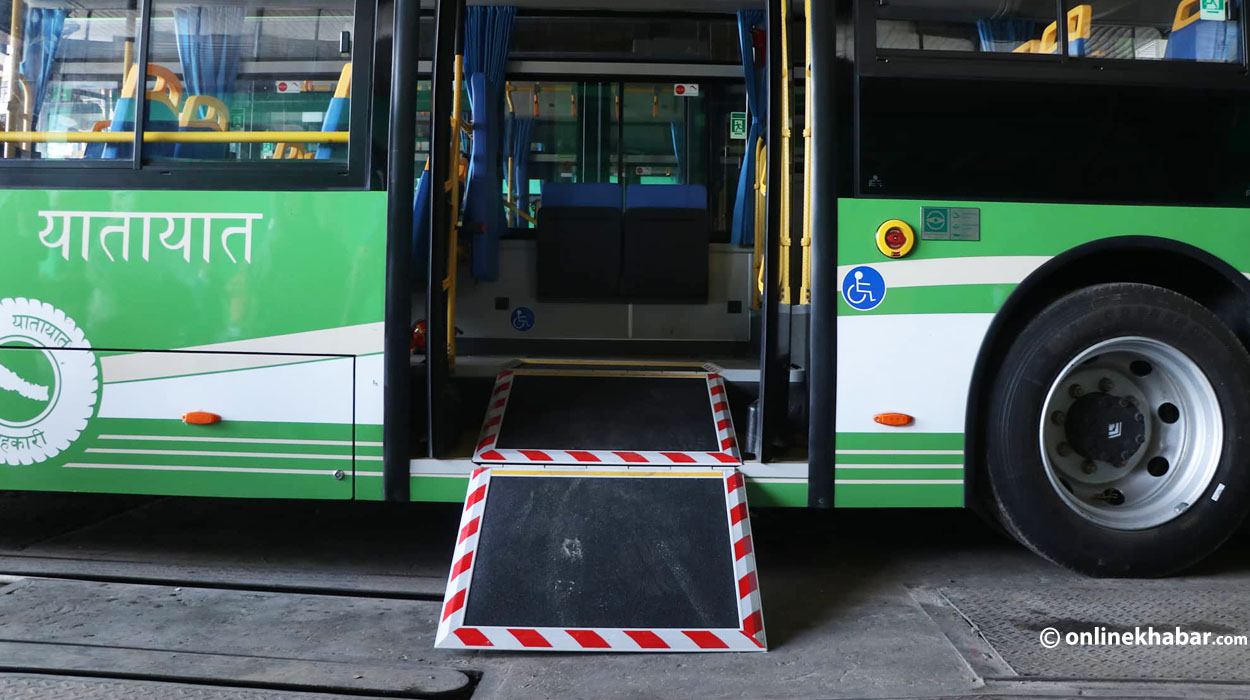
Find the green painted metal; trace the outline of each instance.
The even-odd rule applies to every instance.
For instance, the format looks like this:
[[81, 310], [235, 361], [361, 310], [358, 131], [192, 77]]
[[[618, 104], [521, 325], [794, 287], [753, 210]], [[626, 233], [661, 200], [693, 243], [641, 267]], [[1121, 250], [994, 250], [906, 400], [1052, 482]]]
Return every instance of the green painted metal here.
[[[0, 236], [0, 298], [25, 297], [47, 302], [81, 323], [93, 347], [126, 350], [163, 350], [378, 322], [383, 319], [385, 270], [385, 192], [297, 192], [46, 190], [0, 190], [0, 209], [6, 217]], [[245, 236], [236, 233], [223, 243], [225, 229], [241, 225], [241, 215], [260, 215], [252, 221], [250, 262], [245, 261]], [[207, 249], [204, 244], [204, 214], [214, 214]], [[130, 224], [128, 252], [125, 231], [104, 229]], [[289, 348], [288, 352], [318, 353], [318, 348]], [[178, 247], [186, 235], [189, 249]]]
[[835, 508], [941, 508], [964, 507], [964, 487], [962, 483], [955, 484], [838, 484], [835, 491]]
[[[14, 308], [35, 309], [58, 320], [46, 327], [38, 319], [21, 321], [20, 333], [43, 332], [48, 347], [91, 348], [98, 384], [87, 424], [66, 449], [35, 463], [0, 465], [0, 489], [118, 492], [153, 494], [307, 498], [352, 498], [354, 463], [381, 465], [381, 427], [326, 423], [244, 422], [229, 420], [211, 426], [188, 426], [177, 420], [130, 420], [99, 415], [112, 385], [150, 381], [110, 375], [102, 358], [111, 362], [128, 353], [192, 348], [329, 330], [312, 341], [268, 342], [260, 352], [342, 354], [328, 345], [335, 329], [383, 322], [385, 284], [385, 192], [74, 191], [0, 190], [5, 222], [0, 237], [0, 298]], [[16, 348], [28, 340], [11, 338], [0, 345], [9, 384], [15, 376], [59, 392], [55, 378], [41, 379], [41, 354]], [[0, 391], [0, 425], [22, 418], [24, 406], [12, 391]], [[261, 365], [297, 365], [326, 359], [272, 355], [256, 360]], [[340, 415], [348, 396], [326, 395]], [[225, 370], [163, 376], [196, 376], [248, 370]], [[359, 347], [359, 357], [380, 353], [379, 347]], [[149, 391], [167, 391], [158, 380]]]
[[1248, 214], [1243, 208], [1100, 205], [888, 199], [840, 199], [839, 205], [838, 265], [890, 263], [876, 248], [874, 238], [877, 227], [888, 219], [897, 218], [917, 226], [922, 206], [976, 207], [981, 210], [982, 240], [978, 242], [958, 241], [921, 241], [905, 260], [991, 256], [1053, 256], [1087, 242], [1115, 236], [1132, 235], [1156, 236], [1186, 242], [1224, 259], [1239, 270], [1250, 271], [1250, 249], [1241, 237], [1229, 234], [1244, 230]]

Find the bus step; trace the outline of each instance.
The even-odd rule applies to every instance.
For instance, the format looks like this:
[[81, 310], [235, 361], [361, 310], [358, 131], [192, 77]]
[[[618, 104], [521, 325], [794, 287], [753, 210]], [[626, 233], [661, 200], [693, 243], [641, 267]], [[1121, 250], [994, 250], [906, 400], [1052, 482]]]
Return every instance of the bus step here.
[[490, 650], [684, 652], [766, 650], [766, 641], [743, 475], [734, 467], [694, 466], [651, 470], [614, 466], [525, 465], [478, 467], [471, 476], [435, 643], [437, 648]]
[[473, 459], [477, 464], [587, 464], [635, 466], [728, 465], [742, 464], [722, 374], [715, 365], [598, 365], [575, 363], [537, 363], [529, 361], [498, 373]]

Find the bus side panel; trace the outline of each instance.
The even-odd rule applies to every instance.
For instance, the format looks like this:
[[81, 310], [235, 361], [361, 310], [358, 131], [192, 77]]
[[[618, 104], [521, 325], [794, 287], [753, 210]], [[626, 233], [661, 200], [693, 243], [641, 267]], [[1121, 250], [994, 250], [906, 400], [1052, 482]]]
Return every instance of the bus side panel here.
[[137, 192], [25, 190], [0, 192], [6, 224], [0, 231], [0, 445], [0, 489], [54, 490], [252, 497], [352, 498], [357, 466], [380, 470], [380, 441], [366, 438], [381, 431], [381, 359], [385, 265], [385, 194], [364, 192]]
[[[1250, 212], [1243, 209], [867, 199], [845, 199], [839, 201], [836, 430], [836, 507], [957, 507], [963, 505], [965, 411], [976, 358], [994, 315], [1026, 277], [1053, 257], [1085, 243], [1118, 235], [1153, 236], [1181, 241], [1212, 253], [1242, 272], [1250, 273], [1250, 248], [1235, 234], [1250, 225]], [[921, 207], [972, 208], [979, 210], [979, 240], [925, 240]], [[876, 249], [878, 226], [893, 218], [911, 224], [920, 240], [908, 257], [892, 261]], [[904, 413], [915, 418], [907, 427], [888, 427], [873, 420], [880, 413]]]

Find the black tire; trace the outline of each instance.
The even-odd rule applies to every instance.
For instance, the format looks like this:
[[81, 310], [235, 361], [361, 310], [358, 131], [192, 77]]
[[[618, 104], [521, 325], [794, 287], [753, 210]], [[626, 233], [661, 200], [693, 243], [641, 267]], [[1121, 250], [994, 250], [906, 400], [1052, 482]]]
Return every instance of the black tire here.
[[[1139, 284], [1103, 284], [1075, 291], [1048, 306], [1018, 335], [1004, 357], [991, 389], [985, 431], [985, 465], [994, 508], [1003, 525], [1018, 541], [1052, 562], [1088, 575], [1108, 577], [1152, 577], [1173, 574], [1207, 557], [1235, 532], [1250, 508], [1250, 388], [1250, 356], [1232, 333], [1214, 314], [1188, 297], [1157, 287]], [[1143, 530], [1115, 530], [1086, 519], [1064, 501], [1050, 481], [1041, 454], [1039, 426], [1048, 391], [1066, 365], [1086, 349], [1102, 341], [1126, 336], [1140, 336], [1168, 343], [1198, 364], [1215, 390], [1224, 423], [1223, 444], [1215, 474], [1199, 502], [1167, 523]], [[1217, 501], [1211, 498], [1221, 484]]]

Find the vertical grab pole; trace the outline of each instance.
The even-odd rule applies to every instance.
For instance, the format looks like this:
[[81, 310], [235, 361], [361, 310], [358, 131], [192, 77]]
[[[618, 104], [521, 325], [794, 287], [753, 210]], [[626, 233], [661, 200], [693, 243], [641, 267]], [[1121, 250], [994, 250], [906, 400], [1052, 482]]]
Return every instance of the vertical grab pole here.
[[811, 17], [813, 0], [804, 0], [805, 87], [803, 132], [804, 152], [804, 163], [802, 201], [801, 274], [799, 298], [796, 303], [802, 305], [811, 304], [811, 284], [810, 280], [811, 260], [810, 252], [812, 227], [811, 222], [812, 190], [812, 105], [812, 53], [813, 35]]
[[764, 287], [762, 296], [761, 321], [759, 411], [760, 461], [771, 460], [772, 442], [780, 436], [778, 428], [787, 411], [787, 375], [786, 358], [781, 354], [780, 281], [780, 246], [783, 202], [781, 180], [787, 176], [782, 167], [782, 139], [784, 115], [782, 111], [782, 94], [785, 88], [782, 76], [782, 3], [790, 0], [768, 0], [767, 9], [768, 42], [767, 81], [768, 114], [767, 178], [765, 194], [766, 214], [766, 241], [763, 268]]
[[[11, 11], [9, 57], [6, 67], [5, 81], [9, 86], [9, 100], [6, 106], [6, 128], [10, 131], [33, 131], [35, 124], [14, 126], [18, 122], [17, 115], [20, 108], [20, 92], [17, 81], [19, 64], [23, 55], [23, 30], [24, 4], [23, 0], [13, 0]], [[5, 158], [12, 158], [18, 155], [20, 145], [16, 142], [6, 142], [3, 146]]]
[[791, 180], [792, 166], [790, 65], [789, 42], [789, 2], [783, 2], [781, 6], [780, 38], [781, 48], [781, 104], [782, 122], [781, 149], [780, 192], [782, 201], [780, 246], [779, 255], [781, 298], [781, 304], [792, 304], [791, 283]]
[[449, 217], [451, 209], [446, 183], [454, 172], [450, 157], [455, 135], [449, 127], [454, 96], [452, 92], [456, 38], [461, 31], [464, 0], [438, 0], [435, 13], [435, 41], [431, 92], [430, 209], [428, 288], [426, 313], [427, 327], [427, 406], [428, 456], [434, 458], [442, 453], [443, 422], [450, 419], [441, 402], [445, 401], [449, 372], [446, 337], [448, 326], [446, 297], [443, 281], [447, 278]]
[[447, 355], [449, 368], [454, 368], [456, 349], [455, 324], [459, 249], [458, 231], [460, 204], [460, 184], [459, 180], [460, 146], [462, 130], [462, 97], [464, 77], [463, 64], [463, 32], [457, 31], [454, 71], [450, 153], [451, 171], [448, 186], [450, 202], [448, 244], [448, 265], [447, 278], [444, 284], [447, 295]]
[[838, 182], [836, 63], [836, 11], [832, 2], [816, 0], [808, 4], [807, 19], [812, 40], [810, 88], [807, 97], [810, 104], [811, 154], [809, 169], [811, 173], [811, 294], [808, 378], [809, 382], [808, 471], [808, 504], [813, 507], [830, 508], [835, 505], [834, 492], [836, 345], [836, 310], [838, 290], [836, 250], [839, 187]]
[[384, 367], [383, 492], [386, 501], [410, 501], [409, 470], [411, 435], [411, 377], [410, 350], [412, 315], [412, 254], [417, 101], [417, 59], [419, 55], [419, 0], [396, 0], [394, 11], [388, 142], [387, 256], [386, 261], [387, 286], [384, 341]]

